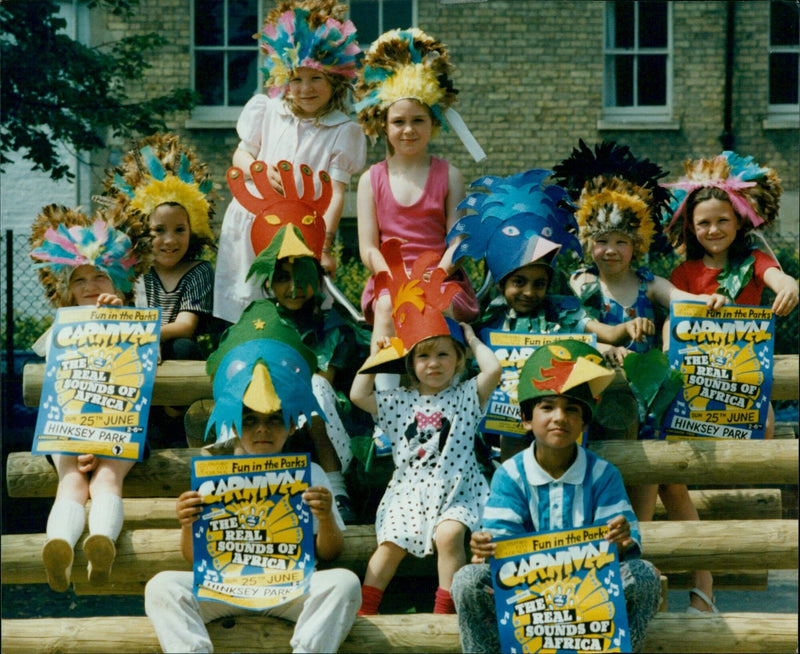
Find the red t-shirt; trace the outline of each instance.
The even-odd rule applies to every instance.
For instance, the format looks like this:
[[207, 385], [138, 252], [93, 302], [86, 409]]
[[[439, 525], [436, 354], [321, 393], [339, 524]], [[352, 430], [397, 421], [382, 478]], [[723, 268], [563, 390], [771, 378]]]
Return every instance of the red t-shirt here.
[[[695, 294], [714, 294], [720, 286], [716, 280], [722, 269], [711, 268], [706, 266], [701, 259], [687, 261], [679, 265], [671, 274], [670, 281], [678, 289]], [[765, 285], [764, 280], [764, 274], [770, 268], [779, 266], [777, 261], [762, 251], [755, 248], [751, 253], [755, 259], [753, 276], [734, 300], [735, 304], [756, 306], [760, 305], [762, 293]]]

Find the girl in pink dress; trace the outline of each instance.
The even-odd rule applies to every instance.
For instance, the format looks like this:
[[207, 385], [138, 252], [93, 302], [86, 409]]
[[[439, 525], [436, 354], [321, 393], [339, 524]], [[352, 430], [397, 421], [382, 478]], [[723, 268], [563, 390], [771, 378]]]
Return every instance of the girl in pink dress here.
[[[360, 176], [357, 202], [359, 249], [362, 261], [372, 274], [362, 296], [362, 309], [367, 320], [374, 324], [373, 342], [394, 334], [389, 296], [374, 297], [374, 275], [388, 269], [379, 247], [390, 238], [401, 238], [403, 259], [408, 270], [423, 251], [435, 251], [439, 259], [436, 267], [444, 270], [448, 280], [459, 284], [459, 289], [447, 312], [458, 321], [471, 322], [478, 314], [477, 298], [466, 275], [452, 264], [452, 254], [459, 241], [447, 248], [445, 236], [459, 217], [457, 207], [465, 195], [463, 178], [459, 170], [427, 152], [427, 145], [439, 127], [448, 124], [458, 131], [461, 125], [450, 106], [455, 100], [456, 92], [449, 77], [452, 69], [445, 46], [420, 30], [391, 30], [379, 37], [365, 56], [356, 89], [358, 119], [367, 135], [373, 137], [386, 136], [388, 157]], [[471, 137], [467, 131], [461, 138], [468, 144]]]

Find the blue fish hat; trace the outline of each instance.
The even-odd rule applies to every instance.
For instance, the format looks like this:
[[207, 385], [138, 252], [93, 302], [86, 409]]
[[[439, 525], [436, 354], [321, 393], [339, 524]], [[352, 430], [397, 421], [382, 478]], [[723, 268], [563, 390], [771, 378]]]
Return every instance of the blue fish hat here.
[[218, 443], [236, 437], [241, 433], [243, 406], [262, 413], [282, 412], [287, 431], [292, 424], [297, 426], [301, 415], [310, 423], [312, 412], [326, 418], [313, 393], [311, 377], [316, 368], [316, 356], [302, 343], [300, 335], [294, 327], [280, 317], [274, 304], [268, 300], [260, 300], [249, 304], [237, 323], [223, 333], [219, 348], [207, 360], [207, 372], [213, 379], [213, 392], [215, 404], [206, 428], [206, 438], [214, 427]]
[[516, 269], [535, 263], [543, 264], [552, 269], [557, 255], [563, 249], [572, 250], [580, 255], [581, 249], [576, 235], [577, 227], [566, 190], [556, 185], [544, 185], [544, 180], [552, 173], [548, 170], [534, 169], [506, 177], [486, 176], [479, 178], [470, 185], [470, 189], [486, 189], [470, 193], [458, 207], [470, 212], [456, 223], [447, 236], [448, 246], [456, 238], [463, 239], [454, 254], [454, 262], [466, 256], [476, 260], [484, 259], [493, 278], [499, 282]]

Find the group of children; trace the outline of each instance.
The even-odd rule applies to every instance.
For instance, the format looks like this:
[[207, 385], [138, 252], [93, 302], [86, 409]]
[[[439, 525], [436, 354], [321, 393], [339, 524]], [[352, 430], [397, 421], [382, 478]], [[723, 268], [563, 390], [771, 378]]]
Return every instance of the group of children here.
[[[798, 282], [785, 274], [756, 229], [775, 220], [781, 188], [773, 171], [730, 152], [686, 164], [686, 176], [671, 186], [660, 183], [666, 172], [617, 143], [578, 148], [552, 171], [540, 169], [474, 181], [467, 197], [461, 172], [426, 149], [438, 129], [452, 127], [470, 147], [471, 137], [452, 108], [456, 93], [446, 47], [418, 29], [394, 30], [377, 39], [359, 64], [355, 28], [335, 0], [279, 0], [260, 34], [269, 92], [248, 102], [236, 126], [240, 139], [227, 180], [234, 197], [222, 222], [215, 269], [199, 253], [214, 242], [209, 223], [215, 200], [207, 170], [174, 136], [155, 136], [136, 144], [106, 179], [106, 192], [95, 217], [53, 206], [44, 209], [33, 227], [33, 255], [53, 306], [137, 304], [162, 308], [161, 358], [202, 358], [195, 337], [213, 317], [231, 324], [207, 364], [214, 381], [215, 407], [208, 424], [218, 443], [210, 453], [266, 454], [302, 450], [314, 453], [313, 483], [303, 497], [315, 518], [317, 556], [334, 560], [343, 548], [342, 530], [355, 518], [343, 475], [351, 461], [350, 436], [340, 415], [343, 394], [369, 415], [391, 443], [395, 470], [376, 513], [377, 549], [369, 561], [363, 585], [347, 570], [316, 571], [308, 595], [270, 613], [295, 622], [293, 651], [333, 651], [346, 636], [357, 614], [374, 614], [404, 555], [437, 555], [438, 584], [433, 612], [458, 612], [464, 651], [499, 651], [488, 565], [496, 537], [605, 523], [623, 558], [623, 582], [634, 648], [640, 647], [659, 600], [658, 572], [642, 559], [637, 520], [650, 520], [659, 492], [672, 519], [698, 519], [685, 486], [642, 487], [626, 491], [617, 470], [576, 443], [596, 418], [597, 400], [628, 353], [660, 347], [659, 313], [675, 300], [702, 300], [712, 309], [727, 303], [759, 304], [764, 286], [775, 291], [774, 313], [786, 316], [798, 303]], [[86, 552], [91, 582], [108, 579], [122, 522], [122, 484], [132, 464], [102, 457], [55, 455], [59, 484], [42, 555], [52, 589], [68, 589], [74, 548], [84, 529], [84, 504], [92, 497]], [[364, 167], [366, 136], [385, 138], [388, 156], [360, 176], [357, 197], [359, 252], [371, 275], [362, 297], [362, 311], [372, 326], [371, 334], [330, 308], [322, 280], [336, 269], [332, 248], [350, 177]], [[502, 370], [486, 339], [488, 330], [551, 334], [595, 333], [599, 349], [567, 339], [539, 348], [523, 366], [518, 391], [524, 438], [477, 433], [479, 423]], [[193, 598], [191, 573], [164, 572], [149, 582], [144, 601], [164, 651], [212, 651], [204, 623], [237, 610]], [[667, 281], [641, 264], [654, 246], [664, 247], [664, 232], [688, 257]], [[177, 499], [183, 555], [192, 561], [191, 532], [201, 498], [189, 490]], [[464, 257], [484, 262], [496, 286], [483, 308], [461, 265]], [[556, 257], [563, 249], [587, 263], [568, 278], [573, 294], [556, 295]], [[500, 448], [500, 466], [489, 482], [475, 459], [476, 436]], [[689, 601], [695, 611], [714, 611], [711, 574], [699, 571]], [[353, 79], [359, 127], [345, 112]], [[181, 408], [166, 407], [169, 417], [182, 416]], [[659, 223], [662, 214], [673, 217], [664, 231]], [[466, 534], [474, 563], [467, 566]]]

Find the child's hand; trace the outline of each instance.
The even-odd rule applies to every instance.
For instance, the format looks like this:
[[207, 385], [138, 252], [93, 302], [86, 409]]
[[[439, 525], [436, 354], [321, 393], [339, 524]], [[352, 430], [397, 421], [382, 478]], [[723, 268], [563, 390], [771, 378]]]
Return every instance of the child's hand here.
[[776, 294], [772, 307], [773, 312], [777, 315], [782, 316], [788, 315], [798, 304], [798, 285], [796, 281], [787, 276], [787, 280]]
[[203, 503], [203, 498], [197, 491], [189, 490], [181, 494], [176, 502], [176, 514], [182, 526], [187, 526], [192, 524], [198, 517], [201, 511]]
[[96, 305], [97, 307], [106, 306], [122, 306], [122, 299], [116, 295], [112, 293], [102, 293], [98, 296]]
[[371, 343], [371, 355], [374, 355], [381, 350], [389, 347], [392, 345], [391, 336], [384, 336], [376, 339]]
[[624, 323], [627, 331], [632, 341], [639, 342], [643, 342], [647, 336], [655, 334], [655, 326], [652, 320], [642, 317], [636, 317], [631, 320]]
[[630, 525], [624, 515], [619, 515], [608, 521], [609, 532], [605, 535], [605, 540], [616, 544], [621, 555], [627, 548], [634, 544], [634, 540], [632, 539]]
[[730, 301], [727, 297], [721, 294], [716, 293], [709, 296], [703, 296], [706, 301], [706, 305], [709, 310], [717, 310], [721, 309], [724, 305], [729, 303]]
[[284, 194], [281, 175], [276, 165], [272, 164], [268, 164], [268, 179], [271, 185], [275, 191], [281, 194]]
[[307, 489], [302, 496], [303, 501], [309, 506], [310, 512], [320, 520], [332, 519], [333, 513], [333, 497], [330, 491], [323, 486], [314, 486]]
[[81, 454], [77, 456], [77, 468], [80, 473], [85, 474], [96, 469], [99, 463], [99, 459], [93, 454]]
[[496, 545], [492, 540], [492, 534], [488, 532], [473, 532], [470, 541], [470, 548], [472, 552], [471, 563], [484, 563], [486, 558], [495, 556]]
[[628, 348], [621, 346], [611, 346], [602, 350], [602, 353], [608, 365], [615, 368], [622, 367], [625, 357], [631, 352]]

